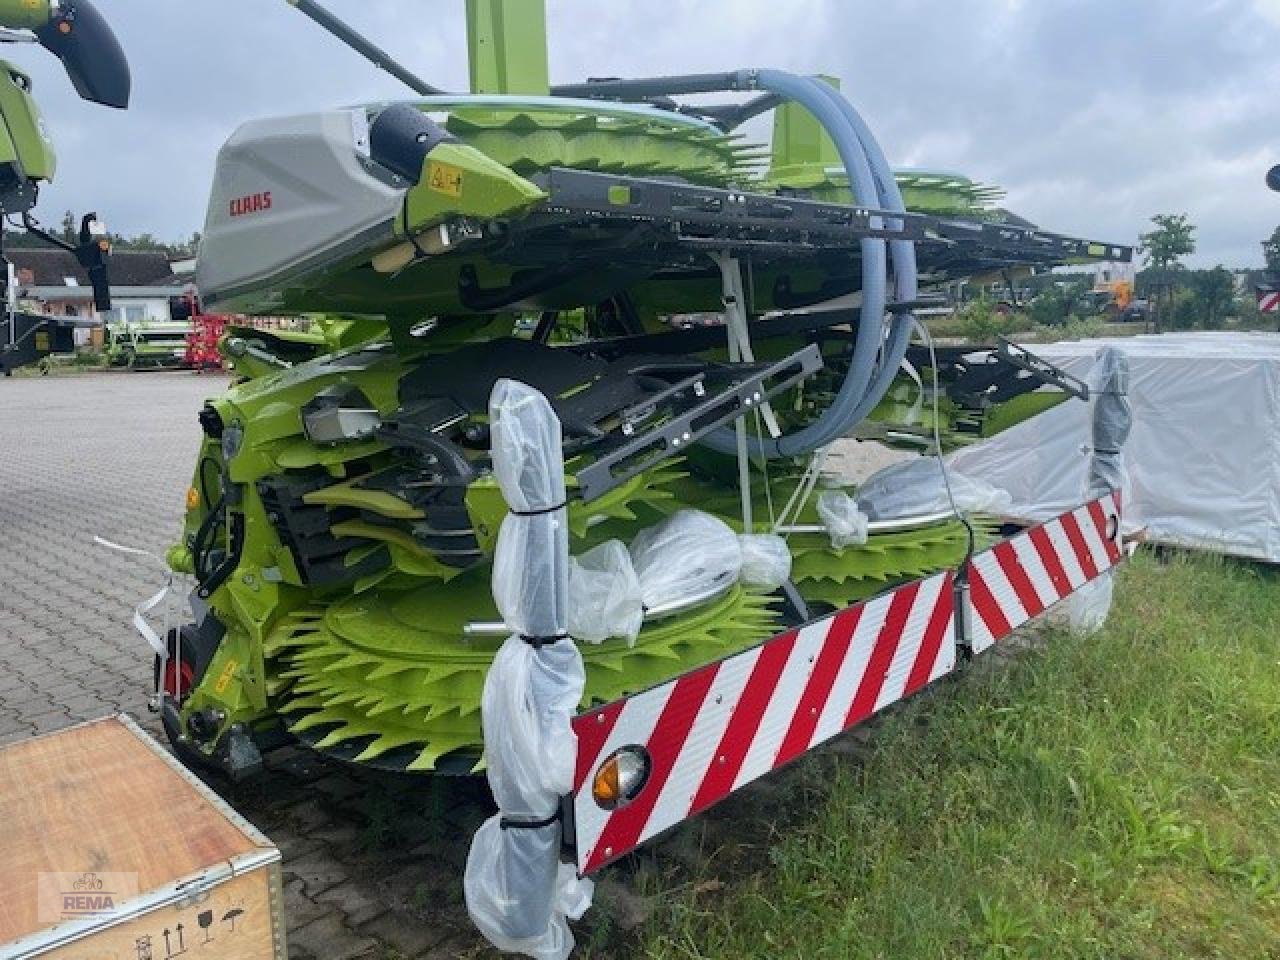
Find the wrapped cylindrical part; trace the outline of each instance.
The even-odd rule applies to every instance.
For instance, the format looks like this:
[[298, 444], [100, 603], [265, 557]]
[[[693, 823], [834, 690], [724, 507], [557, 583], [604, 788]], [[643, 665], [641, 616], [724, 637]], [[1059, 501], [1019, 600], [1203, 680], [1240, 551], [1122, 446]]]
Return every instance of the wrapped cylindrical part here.
[[1132, 429], [1132, 412], [1128, 397], [1130, 373], [1128, 359], [1120, 349], [1107, 345], [1099, 350], [1091, 377], [1090, 395], [1093, 400], [1092, 433], [1092, 455], [1089, 473], [1088, 494], [1095, 498], [1124, 487], [1123, 447]]
[[856, 501], [845, 492], [838, 490], [828, 490], [819, 495], [816, 505], [816, 510], [834, 549], [841, 550], [849, 546], [866, 544], [869, 533], [869, 520]]
[[857, 504], [872, 521], [894, 520], [951, 510], [953, 496], [955, 509], [962, 513], [983, 513], [1002, 515], [1011, 509], [1012, 499], [1009, 493], [979, 479], [951, 470], [944, 476], [942, 463], [936, 457], [920, 457], [892, 465], [871, 476], [857, 491]]
[[576, 641], [594, 643], [617, 637], [634, 643], [646, 619], [657, 619], [678, 614], [719, 598], [737, 582], [765, 590], [774, 591], [790, 578], [792, 558], [784, 538], [766, 534], [737, 536], [720, 519], [692, 509], [640, 533], [632, 545], [639, 567], [624, 544], [612, 539], [570, 560], [570, 597], [569, 630]]
[[569, 631], [576, 641], [597, 644], [611, 638], [622, 638], [633, 644], [644, 622], [644, 608], [640, 584], [626, 546], [620, 540], [609, 540], [570, 560], [570, 598]]
[[738, 536], [742, 559], [740, 575], [741, 582], [750, 586], [772, 591], [777, 589], [790, 579], [793, 558], [784, 538], [770, 534], [750, 534]]
[[571, 792], [577, 745], [570, 721], [586, 686], [581, 654], [568, 636], [569, 554], [560, 422], [544, 396], [524, 384], [504, 379], [496, 383], [490, 402], [493, 470], [511, 512], [502, 522], [495, 554], [492, 587], [498, 610], [516, 632], [503, 644], [487, 674], [481, 703], [488, 779], [500, 813], [481, 826], [473, 839], [463, 884], [469, 914], [486, 938], [498, 948], [543, 960], [565, 960], [574, 945], [565, 916], [578, 916], [590, 904], [590, 883], [560, 865], [561, 825], [557, 817], [561, 797]]
[[697, 510], [685, 509], [637, 535], [630, 546], [630, 554], [641, 588], [642, 602], [647, 609], [682, 605], [686, 602], [716, 596], [719, 591], [738, 581], [742, 566], [742, 551], [735, 532], [719, 518]]
[[[1132, 413], [1128, 397], [1129, 381], [1129, 363], [1123, 351], [1110, 345], [1099, 349], [1089, 378], [1092, 420], [1091, 426], [1092, 446], [1085, 495], [1090, 500], [1124, 489], [1126, 476], [1122, 450], [1132, 428]], [[1095, 633], [1105, 625], [1112, 604], [1114, 589], [1114, 571], [1108, 570], [1073, 594], [1051, 612], [1051, 621], [1082, 633]]]

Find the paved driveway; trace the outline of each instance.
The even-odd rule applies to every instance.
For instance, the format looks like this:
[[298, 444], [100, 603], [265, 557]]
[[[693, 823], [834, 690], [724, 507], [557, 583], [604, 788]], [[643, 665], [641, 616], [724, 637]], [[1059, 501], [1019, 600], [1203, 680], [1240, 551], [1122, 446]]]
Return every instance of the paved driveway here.
[[[134, 605], [163, 583], [163, 569], [147, 560], [115, 553], [92, 543], [95, 535], [161, 555], [176, 536], [200, 436], [195, 417], [205, 397], [221, 388], [219, 377], [167, 372], [0, 380], [0, 744], [120, 711], [128, 711], [160, 737], [159, 725], [146, 709], [150, 683], [150, 652], [130, 624]], [[353, 957], [451, 957], [478, 949], [461, 901], [460, 880], [467, 838], [486, 812], [478, 784], [380, 778], [317, 761], [305, 752], [284, 750], [269, 757], [270, 774], [244, 787], [215, 786], [279, 845], [285, 856], [286, 897], [292, 957], [338, 960]]]
[[161, 566], [94, 546], [95, 535], [161, 554], [176, 536], [199, 436], [194, 417], [207, 393], [219, 388], [219, 379], [165, 373], [0, 380], [0, 664], [0, 742], [93, 718], [114, 710], [145, 711], [149, 669], [147, 647], [130, 626], [133, 604], [155, 591], [164, 578]]

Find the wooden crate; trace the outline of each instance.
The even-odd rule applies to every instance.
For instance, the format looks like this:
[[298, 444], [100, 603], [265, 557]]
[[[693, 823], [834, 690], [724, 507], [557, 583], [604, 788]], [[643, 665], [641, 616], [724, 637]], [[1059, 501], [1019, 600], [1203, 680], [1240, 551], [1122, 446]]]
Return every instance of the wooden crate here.
[[231, 809], [127, 717], [113, 717], [0, 748], [0, 874], [5, 888], [0, 900], [0, 959], [10, 960], [286, 960], [280, 884], [280, 855], [267, 839]]

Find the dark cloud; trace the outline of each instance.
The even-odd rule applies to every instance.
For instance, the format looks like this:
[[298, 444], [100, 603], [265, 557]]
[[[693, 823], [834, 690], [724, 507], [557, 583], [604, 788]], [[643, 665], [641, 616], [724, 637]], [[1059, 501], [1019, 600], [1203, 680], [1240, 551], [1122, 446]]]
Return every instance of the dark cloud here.
[[[1258, 244], [1280, 220], [1280, 196], [1266, 192], [1261, 175], [1280, 158], [1280, 2], [1273, 0], [1172, 3], [1155, 0], [902, 0], [892, 3], [804, 0], [549, 0], [551, 69], [555, 81], [766, 65], [838, 75], [896, 164], [956, 170], [1008, 189], [1010, 206], [1049, 228], [1132, 242], [1154, 212], [1188, 212], [1199, 226], [1199, 263], [1251, 264], [1260, 261]], [[64, 209], [99, 208], [117, 229], [176, 238], [199, 228], [217, 149], [239, 122], [249, 118], [403, 96], [403, 88], [344, 49], [279, 0], [99, 0], [130, 54], [135, 74], [134, 108], [124, 115], [77, 101], [58, 65], [36, 48], [13, 48], [9, 57], [32, 73], [60, 154], [60, 176], [44, 197], [43, 216], [55, 221]], [[431, 81], [454, 90], [466, 87], [465, 32], [461, 0], [329, 0], [331, 6]]]

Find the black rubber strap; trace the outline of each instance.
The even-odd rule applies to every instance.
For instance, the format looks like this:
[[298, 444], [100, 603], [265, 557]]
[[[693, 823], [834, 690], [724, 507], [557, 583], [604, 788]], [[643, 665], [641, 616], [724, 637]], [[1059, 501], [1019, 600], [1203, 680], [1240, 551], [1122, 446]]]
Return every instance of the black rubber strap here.
[[415, 260], [425, 259], [429, 257], [428, 252], [423, 249], [419, 243], [416, 235], [411, 228], [409, 220], [409, 195], [411, 191], [406, 191], [402, 204], [402, 213], [404, 221], [407, 241], [412, 247], [417, 255]]
[[549, 514], [566, 508], [568, 503], [567, 499], [557, 505], [536, 510], [524, 511], [511, 510], [510, 512], [513, 516], [522, 517], [534, 517]]
[[562, 640], [568, 639], [570, 635], [565, 633], [548, 636], [542, 636], [520, 635], [520, 639], [531, 646], [536, 650], [546, 646], [553, 645]]
[[560, 821], [562, 813], [558, 810], [549, 816], [539, 820], [515, 819], [504, 817], [500, 818], [499, 827], [504, 830], [513, 829], [541, 829], [552, 825]]

